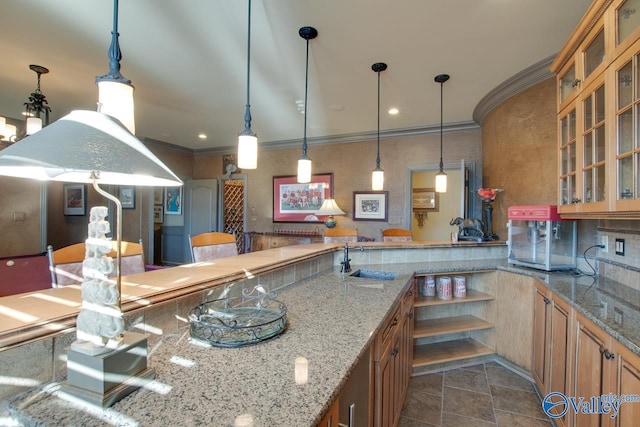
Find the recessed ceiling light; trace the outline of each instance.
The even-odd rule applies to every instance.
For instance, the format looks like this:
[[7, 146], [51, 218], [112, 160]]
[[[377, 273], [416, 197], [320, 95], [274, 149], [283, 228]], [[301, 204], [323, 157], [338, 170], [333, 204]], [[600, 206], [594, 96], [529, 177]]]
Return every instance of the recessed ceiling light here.
[[198, 138], [203, 140], [206, 139], [207, 139], [207, 135], [203, 133], [200, 133], [198, 136]]
[[391, 115], [397, 115], [399, 112], [400, 111], [396, 108], [391, 108], [388, 110], [388, 114]]

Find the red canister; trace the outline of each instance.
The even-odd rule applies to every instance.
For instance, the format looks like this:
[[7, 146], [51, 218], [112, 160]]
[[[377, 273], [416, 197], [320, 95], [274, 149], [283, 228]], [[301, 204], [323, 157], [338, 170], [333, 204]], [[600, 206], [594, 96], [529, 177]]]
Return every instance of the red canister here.
[[452, 298], [452, 286], [451, 277], [445, 276], [441, 276], [438, 280], [438, 297], [443, 300], [448, 300]]
[[454, 279], [454, 297], [458, 298], [462, 298], [466, 297], [466, 280], [464, 276], [455, 276]]

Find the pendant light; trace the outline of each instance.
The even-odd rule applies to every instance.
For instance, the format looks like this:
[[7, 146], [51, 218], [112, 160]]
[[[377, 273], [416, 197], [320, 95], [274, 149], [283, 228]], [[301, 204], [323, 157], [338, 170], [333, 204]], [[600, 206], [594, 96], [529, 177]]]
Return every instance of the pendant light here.
[[251, 27], [251, 0], [248, 0], [248, 26], [247, 49], [247, 82], [246, 86], [247, 90], [245, 117], [244, 115], [245, 126], [244, 130], [238, 134], [238, 167], [242, 169], [257, 169], [257, 146], [258, 142], [257, 135], [251, 129], [250, 96], [250, 49]]
[[379, 62], [372, 65], [372, 70], [377, 73], [377, 97], [378, 95], [377, 104], [377, 148], [376, 167], [372, 173], [372, 191], [379, 191], [383, 190], [384, 184], [384, 172], [380, 166], [380, 72], [381, 72], [387, 69], [387, 64]]
[[[49, 114], [52, 110], [47, 104], [46, 96], [42, 93], [40, 85], [41, 75], [49, 73], [49, 70], [45, 67], [33, 64], [28, 67], [37, 74], [37, 89], [29, 96], [29, 102], [25, 103], [26, 111], [26, 135], [31, 135], [37, 132], [49, 124]], [[44, 112], [44, 122], [40, 115]]]
[[317, 30], [312, 27], [302, 27], [299, 31], [299, 35], [306, 40], [306, 63], [305, 82], [304, 113], [304, 129], [302, 149], [302, 155], [298, 161], [297, 178], [297, 183], [307, 183], [311, 182], [312, 168], [312, 161], [307, 155], [307, 109], [308, 87], [309, 61], [309, 40], [316, 38], [318, 34]]
[[116, 118], [133, 134], [135, 134], [134, 98], [133, 97], [134, 88], [131, 84], [131, 81], [125, 78], [120, 72], [120, 61], [122, 57], [118, 39], [119, 38], [118, 27], [118, 0], [114, 0], [113, 24], [112, 37], [108, 53], [109, 63], [109, 71], [105, 75], [96, 77], [95, 81], [98, 87], [98, 111]]
[[446, 74], [440, 74], [435, 77], [435, 82], [440, 83], [440, 111], [441, 115], [440, 128], [440, 156], [439, 171], [436, 175], [435, 191], [439, 193], [445, 193], [447, 190], [447, 176], [444, 172], [443, 167], [443, 101], [443, 84], [449, 80], [450, 76]]

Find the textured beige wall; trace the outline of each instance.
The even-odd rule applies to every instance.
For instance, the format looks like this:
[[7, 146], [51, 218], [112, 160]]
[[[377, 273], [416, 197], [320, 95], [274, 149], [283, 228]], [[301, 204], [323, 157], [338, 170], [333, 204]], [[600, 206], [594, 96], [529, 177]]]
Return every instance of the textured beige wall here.
[[[381, 230], [388, 227], [410, 227], [405, 221], [408, 214], [406, 210], [410, 202], [407, 198], [407, 169], [412, 166], [433, 165], [439, 163], [440, 134], [383, 139], [380, 144], [381, 166], [385, 172], [385, 191], [389, 191], [389, 210], [387, 222], [367, 221], [353, 221], [353, 191], [371, 191], [371, 171], [375, 168], [376, 152], [376, 140], [350, 143], [308, 146], [308, 154], [313, 162], [313, 173], [334, 173], [334, 198], [346, 215], [336, 217], [339, 226], [357, 228], [360, 235], [381, 239]], [[256, 221], [249, 220], [248, 231], [271, 231], [275, 229], [322, 229], [324, 224], [286, 223], [272, 223], [273, 176], [296, 175], [297, 161], [301, 154], [301, 147], [281, 150], [259, 150], [258, 169], [241, 171], [248, 177], [248, 195], [249, 217], [255, 214]], [[481, 129], [444, 133], [443, 158], [445, 163], [456, 163], [463, 159], [476, 162], [476, 168], [481, 169]], [[213, 178], [219, 176], [222, 170], [222, 156], [197, 155], [194, 161], [194, 178]], [[447, 236], [453, 228], [448, 225], [449, 217], [445, 226]], [[447, 194], [439, 196], [446, 201]], [[428, 239], [439, 239], [436, 235]]]
[[551, 78], [516, 95], [504, 102], [489, 113], [482, 124], [482, 134], [483, 182], [485, 187], [505, 189], [497, 197], [494, 203], [494, 232], [504, 241], [507, 237], [507, 210], [509, 206], [557, 204], [557, 143], [555, 78]]

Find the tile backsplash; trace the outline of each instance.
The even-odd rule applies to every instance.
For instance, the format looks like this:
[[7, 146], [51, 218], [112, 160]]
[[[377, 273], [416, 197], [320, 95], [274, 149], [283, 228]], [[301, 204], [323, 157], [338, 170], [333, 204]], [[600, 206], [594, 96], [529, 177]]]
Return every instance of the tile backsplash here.
[[[605, 243], [608, 250], [598, 249], [597, 255], [599, 275], [603, 276], [621, 283], [632, 288], [640, 290], [640, 221], [601, 220], [597, 228], [596, 244], [600, 244]], [[616, 239], [620, 239], [624, 241], [624, 255], [616, 253]]]

